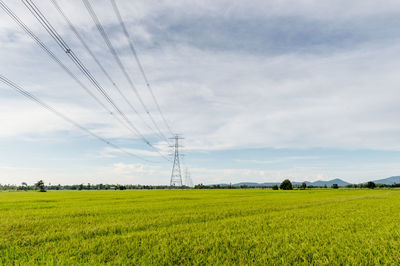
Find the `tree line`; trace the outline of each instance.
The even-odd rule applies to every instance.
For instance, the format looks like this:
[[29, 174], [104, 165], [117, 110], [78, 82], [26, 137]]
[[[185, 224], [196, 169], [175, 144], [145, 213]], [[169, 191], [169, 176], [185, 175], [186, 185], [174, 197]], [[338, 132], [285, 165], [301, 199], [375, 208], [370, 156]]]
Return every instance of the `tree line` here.
[[[302, 190], [303, 189], [324, 188], [328, 188], [328, 185], [320, 186], [308, 185], [304, 182], [301, 184], [295, 184], [294, 186], [288, 178], [278, 185], [273, 185], [263, 186], [265, 185], [247, 186], [246, 184], [236, 185], [207, 185], [199, 184], [194, 187], [196, 189], [234, 189], [257, 188], [261, 188], [277, 190], [289, 190], [298, 189]], [[376, 184], [373, 182], [367, 182], [369, 183], [357, 184], [351, 184], [344, 187], [349, 188], [371, 188], [369, 189], [378, 188], [391, 188], [400, 187], [400, 184], [387, 185], [383, 184]], [[329, 188], [335, 189], [339, 189], [339, 184], [332, 184]]]
[[[188, 189], [191, 187], [184, 186], [180, 187], [164, 185], [144, 185], [136, 184], [138, 185], [130, 184], [126, 185], [116, 184], [89, 184], [91, 183], [84, 184], [62, 185], [61, 184], [55, 185], [50, 184], [46, 185], [43, 180], [40, 180], [33, 185], [29, 185], [25, 182], [22, 182], [21, 185], [4, 184], [0, 184], [0, 191], [37, 191], [44, 192], [48, 190], [136, 190], [145, 189], [149, 190], [154, 189]], [[198, 184], [194, 186], [194, 189], [236, 189], [259, 188], [278, 190], [286, 190], [301, 189], [299, 190], [318, 188], [328, 188], [326, 185], [322, 186], [309, 186], [305, 183], [293, 185], [289, 179], [285, 179], [280, 185], [262, 186], [252, 186], [250, 187], [245, 184], [239, 186], [230, 184], [228, 185], [208, 185]], [[378, 188], [395, 188], [400, 187], [400, 184], [394, 184], [390, 185], [382, 184], [376, 184], [373, 182], [368, 182], [366, 183], [346, 185], [345, 188], [367, 188], [371, 189]], [[334, 184], [329, 188], [335, 189], [339, 188], [338, 184]]]
[[151, 185], [129, 184], [125, 185], [117, 184], [89, 184], [91, 183], [83, 184], [63, 185], [59, 184], [55, 185], [49, 184], [47, 185], [41, 180], [32, 185], [29, 185], [25, 182], [21, 183], [21, 185], [4, 184], [0, 184], [0, 190], [7, 191], [37, 191], [44, 192], [50, 190], [123, 190], [146, 189], [165, 189], [188, 188], [187, 186], [178, 187], [163, 185]]

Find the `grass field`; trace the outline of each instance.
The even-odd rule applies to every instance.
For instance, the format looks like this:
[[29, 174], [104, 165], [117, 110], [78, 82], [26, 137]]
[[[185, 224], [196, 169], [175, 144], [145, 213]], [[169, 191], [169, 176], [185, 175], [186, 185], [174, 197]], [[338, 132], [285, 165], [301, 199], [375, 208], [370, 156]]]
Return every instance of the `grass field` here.
[[0, 192], [0, 264], [125, 264], [129, 263], [144, 264], [297, 264], [400, 264], [400, 190], [328, 190], [280, 191], [250, 189], [246, 190], [196, 190], [122, 191], [67, 191], [40, 193], [36, 192]]

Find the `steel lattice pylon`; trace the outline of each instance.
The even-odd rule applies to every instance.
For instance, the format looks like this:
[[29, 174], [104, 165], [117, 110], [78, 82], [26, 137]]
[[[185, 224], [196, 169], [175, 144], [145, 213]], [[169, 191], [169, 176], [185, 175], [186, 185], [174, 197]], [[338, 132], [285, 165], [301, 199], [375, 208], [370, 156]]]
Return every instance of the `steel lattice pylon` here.
[[174, 157], [172, 170], [170, 182], [170, 186], [183, 186], [182, 173], [181, 174], [180, 158], [181, 154], [179, 152], [179, 148], [181, 147], [179, 144], [179, 140], [184, 138], [179, 137], [179, 135], [175, 135], [172, 139], [176, 140], [175, 141], [175, 144], [172, 146], [170, 146], [174, 148]]

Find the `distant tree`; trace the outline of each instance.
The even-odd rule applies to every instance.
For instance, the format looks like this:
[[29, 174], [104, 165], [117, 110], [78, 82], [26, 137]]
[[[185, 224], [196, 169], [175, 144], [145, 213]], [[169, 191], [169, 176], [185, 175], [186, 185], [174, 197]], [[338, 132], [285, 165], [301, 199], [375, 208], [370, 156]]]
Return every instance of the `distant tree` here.
[[273, 185], [272, 188], [274, 190], [278, 190], [279, 189], [278, 185]]
[[245, 189], [249, 187], [245, 184], [241, 184], [243, 185], [240, 185], [240, 188]]
[[82, 190], [84, 187], [84, 185], [83, 184], [79, 184], [78, 186], [78, 190]]
[[339, 187], [338, 184], [332, 184], [331, 188], [336, 189], [340, 188]]
[[115, 187], [115, 190], [126, 190], [126, 186], [117, 184]]
[[27, 186], [28, 186], [26, 182], [23, 182], [21, 183], [23, 190], [27, 191], [25, 190], [27, 190]]
[[300, 188], [303, 190], [307, 188], [307, 184], [304, 182], [302, 183]]
[[366, 186], [366, 187], [370, 189], [374, 189], [376, 186], [376, 184], [374, 182], [370, 181], [369, 181]]
[[39, 192], [46, 192], [45, 188], [45, 184], [44, 184], [43, 180], [39, 180], [34, 186], [35, 186], [35, 189], [39, 189]]
[[327, 188], [327, 185], [325, 183], [323, 187], [326, 188]]
[[291, 181], [289, 179], [285, 179], [280, 185], [280, 189], [285, 190], [292, 190], [293, 188]]
[[193, 188], [198, 189], [203, 189], [206, 187], [201, 183], [194, 186], [196, 187]]

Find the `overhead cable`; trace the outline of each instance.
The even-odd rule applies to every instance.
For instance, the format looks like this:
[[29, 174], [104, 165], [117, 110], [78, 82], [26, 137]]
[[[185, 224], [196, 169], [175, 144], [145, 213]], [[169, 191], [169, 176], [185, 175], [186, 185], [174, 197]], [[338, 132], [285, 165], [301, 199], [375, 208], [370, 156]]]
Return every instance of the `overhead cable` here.
[[101, 63], [83, 37], [78, 31], [74, 25], [69, 18], [62, 9], [58, 2], [55, 0], [51, 0], [54, 6], [66, 22], [71, 30], [75, 35], [80, 42], [93, 59], [97, 65], [109, 81], [114, 87], [130, 108], [135, 112], [138, 117], [140, 117], [144, 124], [148, 129], [153, 130], [148, 124], [137, 110], [128, 99], [122, 91], [117, 84], [112, 78], [105, 68]]
[[117, 17], [123, 32], [127, 40], [128, 40], [130, 49], [133, 55], [144, 80], [147, 87], [158, 110], [163, 121], [166, 127], [171, 135], [174, 135], [166, 119], [156, 98], [152, 88], [143, 67], [137, 52], [134, 46], [134, 44], [125, 24], [118, 7], [116, 1], [117, 0], [110, 0], [111, 3], [114, 11]]
[[88, 69], [64, 40], [58, 33], [46, 18], [40, 11], [37, 7], [32, 0], [22, 0], [22, 1], [28, 9], [45, 29], [50, 35], [64, 51], [78, 68], [89, 80], [95, 87], [99, 92], [107, 101], [122, 118], [145, 143], [156, 151], [167, 160], [170, 160], [162, 154], [156, 147], [151, 144], [135, 126], [126, 115], [116, 104]]
[[100, 136], [87, 128], [76, 122], [72, 119], [41, 100], [15, 83], [8, 79], [4, 76], [0, 74], [0, 81], [12, 88], [24, 96], [37, 103], [37, 104], [61, 118], [71, 124], [83, 131], [87, 132], [87, 133], [108, 145], [131, 156], [147, 162], [155, 163], [154, 161], [150, 161], [127, 150], [122, 148], [108, 140]]
[[163, 134], [147, 107], [142, 99], [127, 70], [119, 57], [117, 52], [111, 42], [109, 38], [100, 21], [91, 5], [88, 0], [82, 0], [86, 8], [97, 28], [99, 32], [106, 44], [118, 65], [128, 82], [131, 88], [147, 114], [155, 127], [161, 136], [168, 142], [168, 138]]

